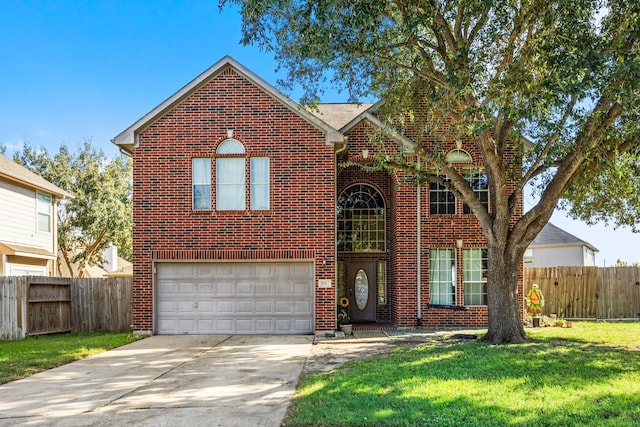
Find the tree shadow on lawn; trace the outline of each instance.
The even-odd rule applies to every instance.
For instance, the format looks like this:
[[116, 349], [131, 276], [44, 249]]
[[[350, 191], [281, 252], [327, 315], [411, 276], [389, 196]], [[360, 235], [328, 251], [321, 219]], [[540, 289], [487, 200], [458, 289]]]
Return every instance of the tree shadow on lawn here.
[[640, 424], [640, 352], [576, 339], [555, 339], [537, 339], [527, 344], [497, 346], [479, 342], [463, 343], [432, 343], [418, 347], [397, 349], [385, 356], [354, 361], [333, 372], [303, 376], [285, 425], [344, 426], [423, 426], [551, 426], [596, 425], [635, 426]]

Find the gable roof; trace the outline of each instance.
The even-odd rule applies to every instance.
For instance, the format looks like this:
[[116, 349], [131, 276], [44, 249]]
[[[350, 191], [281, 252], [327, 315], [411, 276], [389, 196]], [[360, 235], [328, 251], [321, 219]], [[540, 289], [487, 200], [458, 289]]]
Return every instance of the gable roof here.
[[373, 104], [364, 103], [360, 104], [354, 103], [322, 103], [317, 105], [317, 112], [312, 111], [314, 114], [336, 129], [340, 130], [361, 114], [370, 108]]
[[62, 198], [72, 198], [73, 196], [40, 176], [30, 171], [26, 168], [0, 154], [0, 176], [9, 180], [15, 182], [58, 196]]
[[371, 112], [378, 107], [379, 104], [355, 103], [331, 103], [327, 104], [317, 104], [318, 116], [337, 129], [344, 134], [348, 133], [354, 127], [365, 120], [372, 124], [394, 139], [401, 144], [407, 152], [413, 152], [415, 147], [415, 143], [405, 136], [396, 130], [386, 125]]
[[229, 67], [233, 69], [245, 78], [305, 120], [326, 134], [326, 143], [344, 142], [344, 135], [333, 127], [310, 112], [280, 92], [271, 85], [229, 56], [225, 56], [220, 60], [164, 101], [114, 138], [112, 142], [130, 153], [136, 147], [137, 135], [171, 109], [177, 105]]
[[531, 242], [530, 247], [559, 246], [572, 246], [581, 245], [586, 247], [595, 252], [599, 250], [589, 243], [563, 230], [549, 222], [543, 228], [536, 238]]

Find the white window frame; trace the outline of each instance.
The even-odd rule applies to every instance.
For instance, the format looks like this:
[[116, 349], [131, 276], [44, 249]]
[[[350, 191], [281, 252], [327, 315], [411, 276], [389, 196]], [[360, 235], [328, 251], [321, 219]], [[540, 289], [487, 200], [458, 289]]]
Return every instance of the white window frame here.
[[[211, 210], [211, 158], [199, 157], [197, 158], [192, 158], [192, 209], [198, 211], [204, 211]], [[198, 199], [202, 199], [205, 203], [200, 205], [195, 201]], [[202, 174], [196, 173], [196, 170], [202, 168]], [[204, 165], [198, 165], [196, 164], [203, 161]]]
[[463, 250], [463, 274], [464, 306], [487, 306], [487, 292], [486, 288], [487, 280], [488, 253], [486, 248], [467, 248]]
[[[52, 234], [52, 196], [38, 192], [36, 194], [36, 229], [38, 233], [43, 233]], [[40, 217], [47, 217], [47, 229], [45, 230], [41, 229], [41, 224]], [[41, 210], [43, 206], [46, 206], [46, 211]], [[47, 200], [41, 200], [41, 198], [45, 199]]]
[[251, 210], [270, 210], [270, 161], [269, 157], [250, 157], [250, 200]]
[[[432, 248], [429, 255], [430, 265], [430, 304], [445, 305], [455, 305], [457, 299], [456, 295], [457, 281], [456, 249], [452, 248]], [[448, 257], [442, 260], [440, 254], [448, 253]]]
[[216, 153], [216, 195], [216, 210], [221, 211], [241, 211], [246, 210], [246, 162], [244, 145], [236, 139], [230, 138], [221, 142], [217, 148]]

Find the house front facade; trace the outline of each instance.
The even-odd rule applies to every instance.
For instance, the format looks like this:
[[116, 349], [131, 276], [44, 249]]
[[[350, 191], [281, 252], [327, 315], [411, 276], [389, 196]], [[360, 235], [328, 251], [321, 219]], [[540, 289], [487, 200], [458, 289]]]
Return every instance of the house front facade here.
[[0, 154], [0, 276], [58, 276], [56, 267], [57, 239], [56, 201], [71, 197], [67, 192]]
[[[485, 239], [475, 218], [451, 193], [435, 185], [409, 185], [401, 175], [344, 166], [348, 161], [372, 162], [376, 146], [370, 143], [370, 130], [382, 127], [375, 115], [377, 105], [355, 104], [325, 104], [313, 112], [303, 108], [231, 58], [225, 57], [112, 140], [133, 158], [134, 204], [133, 330], [161, 334], [282, 334], [321, 333], [336, 330], [338, 301], [347, 296], [350, 320], [365, 327], [476, 326], [487, 324], [486, 283], [487, 253]], [[479, 196], [488, 203], [486, 181], [479, 154], [459, 143], [444, 143], [442, 148], [470, 179]], [[412, 138], [389, 134], [396, 142], [410, 146]]]

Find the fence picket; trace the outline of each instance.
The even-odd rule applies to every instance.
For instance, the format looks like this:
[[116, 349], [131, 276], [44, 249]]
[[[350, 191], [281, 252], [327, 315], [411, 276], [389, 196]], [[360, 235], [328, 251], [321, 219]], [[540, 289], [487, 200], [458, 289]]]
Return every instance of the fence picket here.
[[71, 330], [77, 332], [110, 331], [129, 331], [131, 323], [132, 278], [58, 278], [36, 277], [0, 277], [0, 340], [11, 340], [23, 338], [27, 335], [51, 333]]

